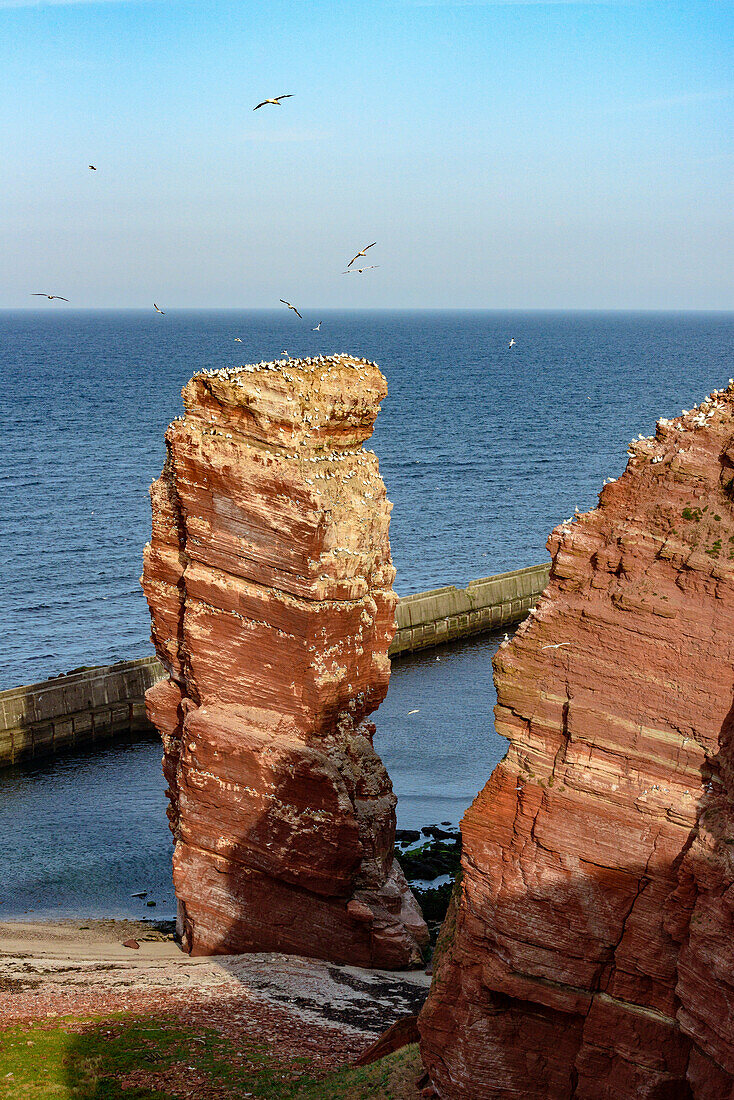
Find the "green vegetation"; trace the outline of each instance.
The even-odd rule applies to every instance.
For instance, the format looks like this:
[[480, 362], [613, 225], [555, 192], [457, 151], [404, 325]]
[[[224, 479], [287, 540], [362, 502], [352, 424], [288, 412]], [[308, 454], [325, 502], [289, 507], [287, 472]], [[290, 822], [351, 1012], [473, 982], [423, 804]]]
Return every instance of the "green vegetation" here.
[[431, 932], [431, 943], [434, 944], [438, 934], [440, 926], [447, 912], [454, 884], [453, 880], [439, 886], [424, 889], [413, 886], [412, 890], [421, 908], [424, 919], [428, 925]]
[[460, 864], [461, 840], [459, 835], [454, 839], [431, 839], [418, 846], [403, 852], [396, 846], [395, 856], [401, 866], [408, 881], [421, 880], [430, 880], [444, 874], [455, 874]]
[[[421, 908], [431, 936], [429, 952], [435, 945], [441, 924], [447, 912], [453, 888], [453, 880], [460, 867], [461, 851], [461, 837], [459, 833], [455, 837], [437, 836], [404, 852], [395, 847], [395, 857], [401, 865]], [[452, 881], [436, 886], [422, 888], [412, 885], [416, 881], [430, 881], [446, 874], [451, 875]]]
[[319, 1065], [304, 1058], [285, 1060], [272, 1054], [266, 1045], [243, 1042], [236, 1044], [211, 1030], [180, 1028], [163, 1019], [119, 1015], [102, 1020], [79, 1020], [66, 1017], [63, 1022], [19, 1027], [0, 1032], [0, 1099], [5, 1100], [176, 1100], [195, 1097], [199, 1100], [236, 1100], [247, 1097], [281, 1100], [411, 1100], [418, 1095], [416, 1083], [422, 1071], [416, 1045], [409, 1046], [368, 1067], [344, 1069], [319, 1079]]
[[461, 890], [462, 872], [460, 868], [454, 882], [447, 912], [439, 933], [432, 960], [434, 975], [433, 981], [437, 986], [442, 983], [441, 970], [443, 961], [450, 957], [456, 929], [456, 923], [461, 897]]

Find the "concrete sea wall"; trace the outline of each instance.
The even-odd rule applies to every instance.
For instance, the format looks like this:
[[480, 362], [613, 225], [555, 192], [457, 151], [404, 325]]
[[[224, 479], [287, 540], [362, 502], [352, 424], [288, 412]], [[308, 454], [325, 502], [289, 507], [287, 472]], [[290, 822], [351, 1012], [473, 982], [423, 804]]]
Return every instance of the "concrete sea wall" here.
[[[164, 669], [154, 656], [137, 660], [82, 670], [32, 685], [0, 691], [0, 767], [132, 732], [152, 729], [145, 713], [144, 697], [146, 689], [163, 677]], [[464, 590], [450, 586], [401, 598], [396, 611], [397, 631], [389, 652], [391, 657], [489, 631], [522, 620], [535, 603], [548, 581], [549, 565], [543, 564], [471, 582]]]
[[145, 713], [144, 696], [146, 690], [162, 677], [163, 669], [155, 657], [87, 669], [54, 678], [39, 684], [9, 689], [0, 693], [0, 768], [20, 760], [48, 755], [74, 746], [112, 738], [117, 735], [151, 728]]
[[464, 590], [451, 586], [401, 598], [396, 610], [397, 631], [389, 652], [391, 657], [492, 630], [522, 620], [534, 605], [548, 582], [549, 565], [542, 564], [473, 581]]

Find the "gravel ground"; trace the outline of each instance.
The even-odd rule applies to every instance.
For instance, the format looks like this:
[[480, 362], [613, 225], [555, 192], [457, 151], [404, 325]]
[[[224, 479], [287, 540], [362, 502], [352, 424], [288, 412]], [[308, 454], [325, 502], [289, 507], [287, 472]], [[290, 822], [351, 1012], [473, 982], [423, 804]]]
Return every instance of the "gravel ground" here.
[[[56, 1021], [62, 1016], [104, 1016], [127, 1011], [169, 1016], [178, 1023], [213, 1028], [228, 1038], [271, 1042], [274, 1052], [289, 1058], [303, 1055], [318, 1059], [325, 1071], [347, 1064], [369, 1046], [396, 1019], [417, 1012], [427, 994], [430, 978], [421, 971], [395, 973], [357, 969], [294, 956], [271, 954], [193, 958], [182, 953], [169, 932], [151, 923], [126, 921], [19, 922], [0, 924], [0, 1027], [41, 1020]], [[123, 946], [125, 940], [138, 942], [138, 949]]]

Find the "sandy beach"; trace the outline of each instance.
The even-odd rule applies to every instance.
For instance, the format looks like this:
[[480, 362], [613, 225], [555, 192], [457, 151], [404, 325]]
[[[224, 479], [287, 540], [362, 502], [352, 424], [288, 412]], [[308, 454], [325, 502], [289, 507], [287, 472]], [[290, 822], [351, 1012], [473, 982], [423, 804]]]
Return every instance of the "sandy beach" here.
[[[192, 1018], [233, 1037], [243, 1035], [275, 1043], [280, 1051], [317, 1054], [341, 1065], [360, 1053], [397, 1018], [416, 1012], [426, 996], [431, 979], [422, 971], [403, 972], [371, 971], [294, 956], [271, 954], [190, 958], [181, 951], [170, 932], [152, 922], [100, 920], [80, 921], [19, 921], [0, 924], [0, 1026], [67, 1016], [96, 1016], [124, 1012], [164, 1012], [190, 1022]], [[135, 941], [139, 948], [124, 947], [124, 941]]]

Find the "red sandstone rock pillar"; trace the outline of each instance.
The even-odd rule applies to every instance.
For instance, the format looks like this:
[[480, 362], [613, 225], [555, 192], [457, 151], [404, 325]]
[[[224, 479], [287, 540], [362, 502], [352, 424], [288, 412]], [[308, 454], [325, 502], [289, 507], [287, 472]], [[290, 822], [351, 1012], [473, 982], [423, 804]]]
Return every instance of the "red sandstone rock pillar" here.
[[390, 509], [375, 454], [361, 447], [372, 431], [387, 384], [376, 365], [343, 355], [327, 358], [292, 360], [196, 374], [183, 391], [186, 415], [169, 426], [164, 471], [152, 487], [153, 535], [145, 550], [142, 582], [151, 612], [153, 642], [171, 676], [147, 692], [148, 714], [161, 732], [175, 846], [173, 861], [182, 943], [193, 954], [280, 950], [366, 966], [403, 967], [419, 963], [428, 935], [421, 914], [393, 857], [396, 800], [386, 771], [372, 744], [374, 728], [366, 719], [387, 694], [396, 599], [388, 536]]
[[422, 1056], [441, 1098], [562, 1100], [726, 1100], [734, 1091], [734, 386], [674, 421], [659, 421], [655, 438], [632, 443], [627, 472], [602, 490], [598, 508], [562, 525], [551, 534], [552, 578], [536, 609], [494, 659], [498, 730], [510, 740], [510, 750], [463, 818], [462, 881], [439, 941], [430, 997], [420, 1019]]

